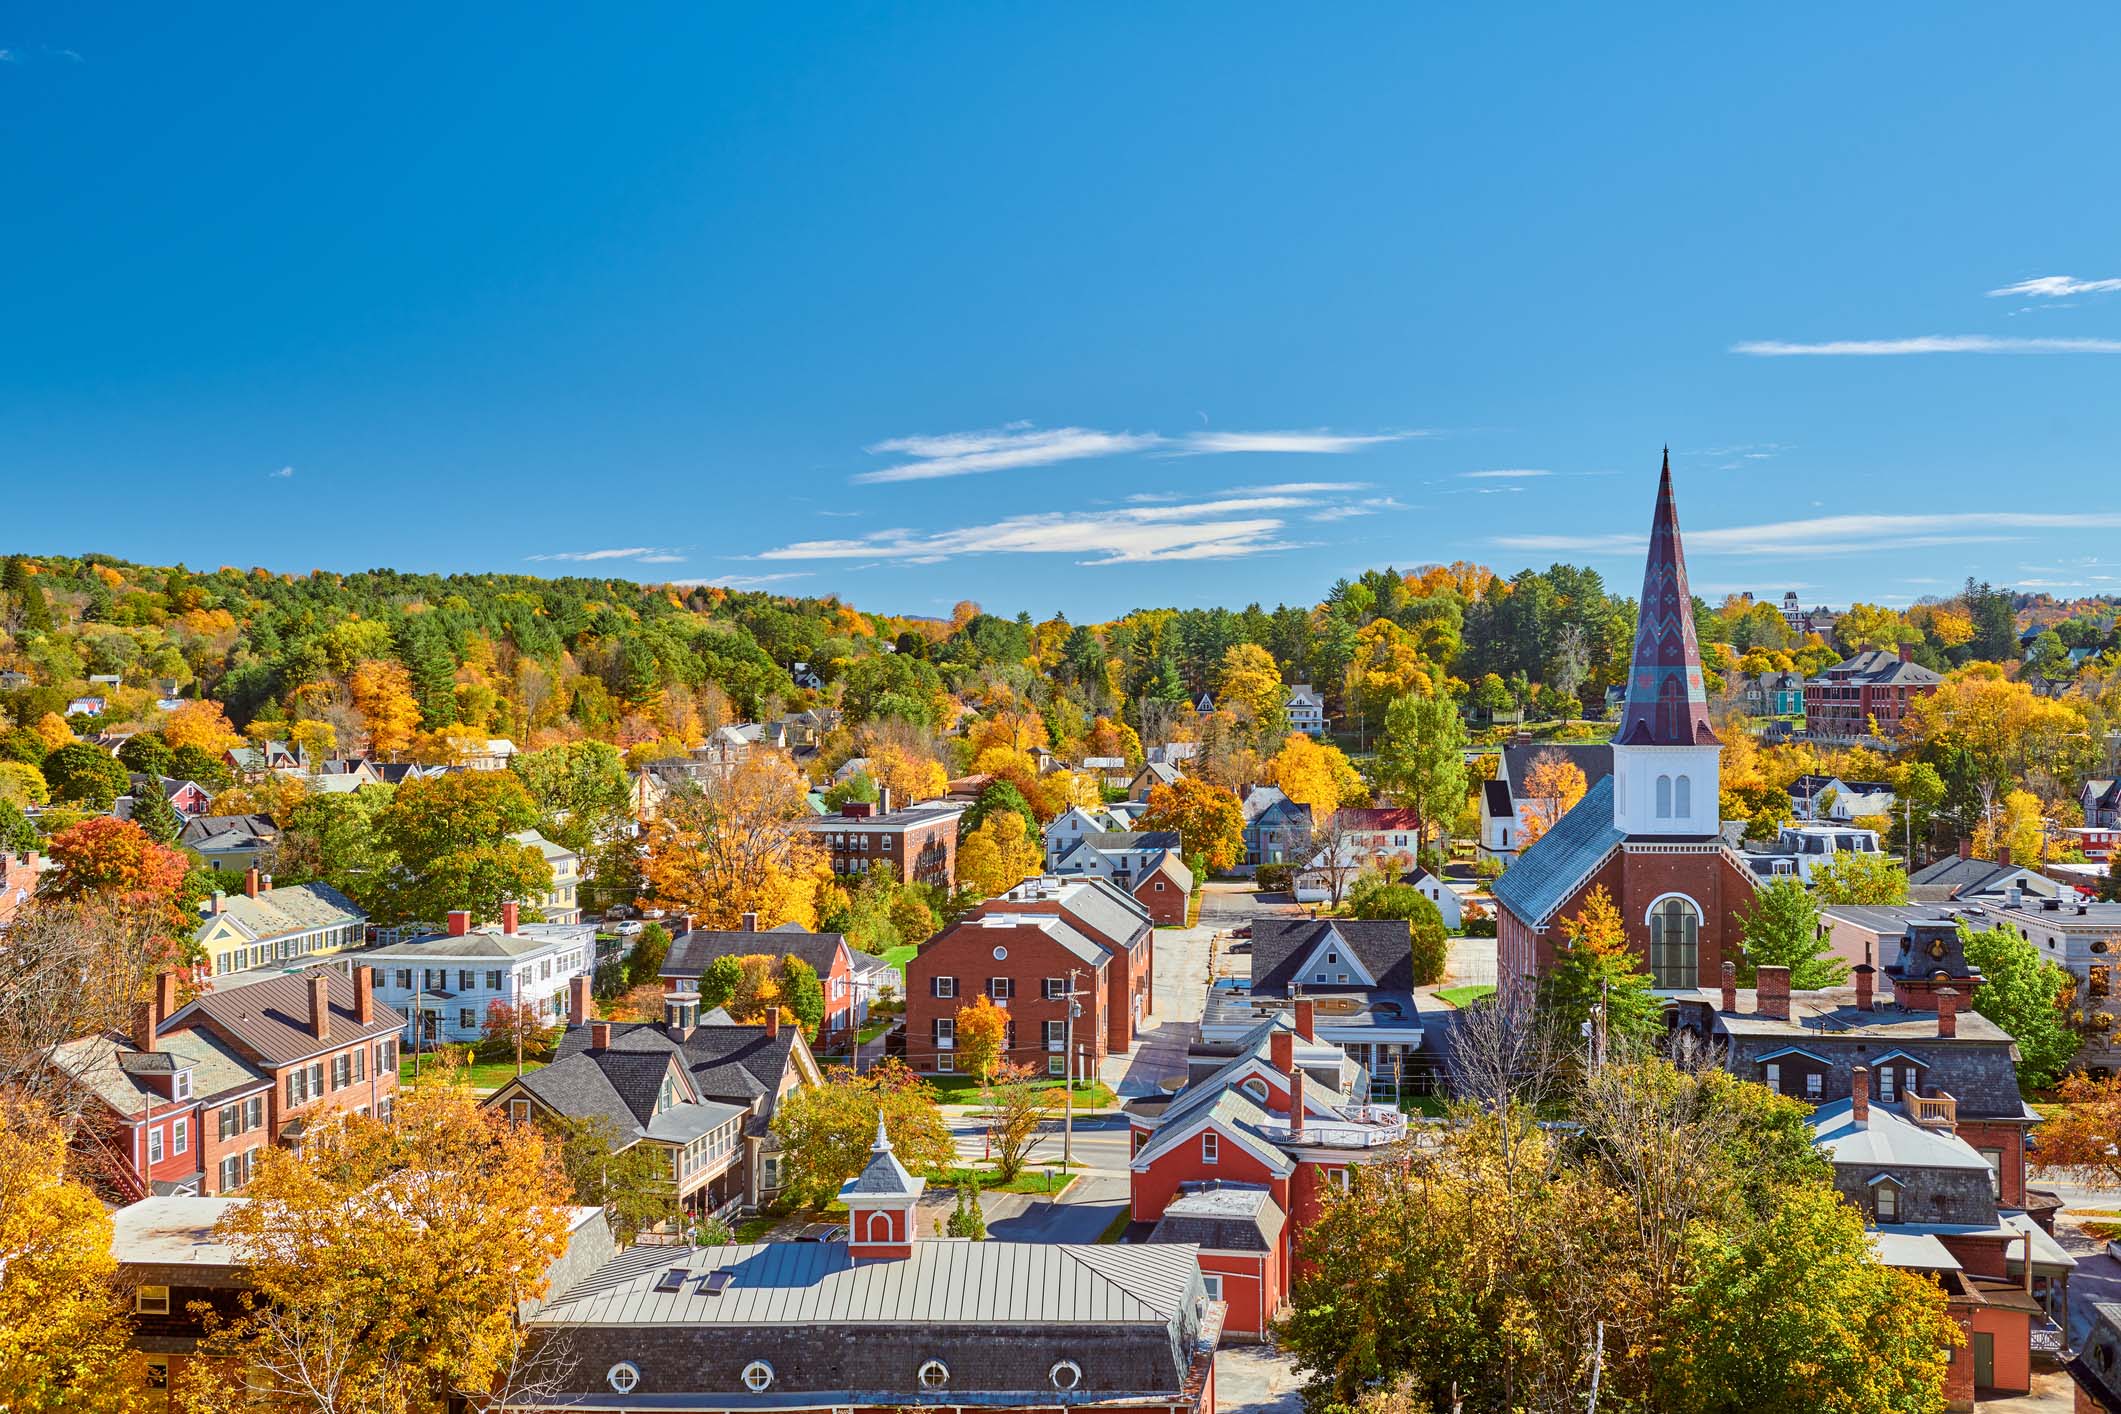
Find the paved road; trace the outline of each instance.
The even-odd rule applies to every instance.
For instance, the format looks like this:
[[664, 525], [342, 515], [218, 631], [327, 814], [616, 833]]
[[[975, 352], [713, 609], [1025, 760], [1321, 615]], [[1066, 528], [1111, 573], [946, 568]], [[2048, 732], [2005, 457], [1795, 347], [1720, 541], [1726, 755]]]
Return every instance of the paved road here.
[[1108, 1056], [1101, 1077], [1124, 1098], [1158, 1094], [1167, 1080], [1185, 1077], [1187, 1049], [1197, 1036], [1217, 934], [1240, 926], [1262, 913], [1302, 911], [1284, 896], [1258, 896], [1247, 881], [1209, 881], [1204, 887], [1198, 927], [1156, 930], [1155, 1009], [1145, 1019], [1131, 1054]]

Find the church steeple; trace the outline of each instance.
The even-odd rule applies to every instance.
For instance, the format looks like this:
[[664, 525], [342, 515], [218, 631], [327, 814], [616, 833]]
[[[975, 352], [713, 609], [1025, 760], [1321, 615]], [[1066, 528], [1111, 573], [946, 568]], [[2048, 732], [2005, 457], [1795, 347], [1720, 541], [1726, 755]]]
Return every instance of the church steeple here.
[[1655, 746], [1709, 746], [1719, 741], [1708, 719], [1705, 688], [1673, 488], [1667, 446], [1657, 492], [1624, 713], [1614, 740], [1616, 745]]

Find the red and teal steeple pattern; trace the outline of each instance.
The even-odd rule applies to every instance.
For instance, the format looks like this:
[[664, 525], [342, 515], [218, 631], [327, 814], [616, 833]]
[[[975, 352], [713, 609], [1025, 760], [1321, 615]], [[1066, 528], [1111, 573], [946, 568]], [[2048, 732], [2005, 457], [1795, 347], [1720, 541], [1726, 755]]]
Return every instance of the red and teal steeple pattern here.
[[1719, 741], [1708, 719], [1705, 686], [1677, 515], [1667, 447], [1655, 506], [1626, 701], [1615, 744], [1633, 746], [1710, 746]]

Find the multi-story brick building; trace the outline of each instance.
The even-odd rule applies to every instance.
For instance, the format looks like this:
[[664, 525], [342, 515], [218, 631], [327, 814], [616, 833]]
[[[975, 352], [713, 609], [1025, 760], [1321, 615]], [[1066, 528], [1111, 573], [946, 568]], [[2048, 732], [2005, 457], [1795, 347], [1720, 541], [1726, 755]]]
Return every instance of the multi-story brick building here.
[[894, 810], [887, 789], [876, 804], [846, 802], [837, 816], [823, 816], [806, 823], [825, 846], [835, 875], [858, 876], [880, 862], [891, 865], [898, 879], [954, 887], [958, 820], [969, 806], [962, 800], [938, 800]]
[[[308, 1126], [338, 1110], [389, 1118], [397, 1093], [399, 1036], [407, 1018], [374, 998], [372, 975], [364, 968], [349, 974], [328, 965], [300, 974], [203, 994], [160, 1024], [160, 1036], [191, 1029], [205, 1032], [271, 1083], [264, 1115], [267, 1143], [297, 1143]], [[233, 1171], [247, 1182], [247, 1167]], [[241, 1185], [223, 1182], [214, 1191]], [[217, 1114], [215, 1130], [225, 1121]]]
[[1912, 651], [1903, 645], [1896, 653], [1877, 650], [1862, 652], [1830, 668], [1804, 685], [1805, 735], [1816, 741], [1851, 742], [1877, 738], [1889, 740], [1898, 736], [1907, 706], [1916, 698], [1935, 692], [1943, 680], [1937, 672], [1912, 661]]
[[[201, 1001], [179, 1009], [175, 974], [161, 973], [128, 1032], [81, 1038], [56, 1049], [52, 1064], [87, 1092], [91, 1120], [81, 1135], [85, 1160], [122, 1199], [165, 1194], [216, 1195], [247, 1184], [261, 1147], [299, 1139], [300, 1124], [331, 1108], [386, 1113], [397, 1084], [391, 1029], [403, 1019], [375, 1002], [366, 985], [320, 969], [304, 978], [287, 978], [212, 995], [212, 1012]], [[316, 1003], [326, 995], [324, 1036], [313, 1032]]]
[[1137, 1032], [1155, 1005], [1154, 980], [1155, 918], [1149, 909], [1107, 880], [1091, 877], [1059, 878], [1049, 876], [1024, 881], [995, 903], [1013, 912], [1054, 913], [1082, 934], [1103, 946], [1112, 958], [1109, 971], [1110, 1004], [1107, 1010], [1107, 1051], [1116, 1052], [1131, 1050]]
[[[929, 940], [907, 964], [907, 1063], [916, 1071], [947, 1074], [959, 1071], [956, 1036], [957, 1012], [982, 993], [1010, 1013], [1003, 1058], [1054, 1074], [1093, 1075], [1110, 1048], [1115, 955], [1060, 910], [1039, 901], [1025, 905], [998, 898]], [[1076, 1009], [1070, 1026], [1071, 988]]]

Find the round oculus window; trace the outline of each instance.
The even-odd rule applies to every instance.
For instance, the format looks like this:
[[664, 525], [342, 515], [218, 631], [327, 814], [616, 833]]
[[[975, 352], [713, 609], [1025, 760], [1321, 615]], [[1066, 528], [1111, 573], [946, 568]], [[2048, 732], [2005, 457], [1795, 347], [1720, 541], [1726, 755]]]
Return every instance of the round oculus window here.
[[947, 1386], [950, 1376], [947, 1366], [941, 1361], [931, 1359], [923, 1364], [918, 1370], [918, 1381], [923, 1389], [941, 1389]]
[[774, 1383], [775, 1373], [770, 1363], [762, 1360], [753, 1360], [744, 1367], [741, 1377], [746, 1387], [754, 1393], [763, 1392]]
[[1008, 954], [1006, 946], [997, 945], [993, 950], [993, 956], [996, 961], [1003, 961], [1007, 959]]
[[1082, 1371], [1080, 1366], [1072, 1360], [1062, 1360], [1054, 1364], [1049, 1371], [1049, 1380], [1056, 1389], [1065, 1391], [1077, 1388], [1082, 1380]]
[[638, 1386], [640, 1379], [640, 1371], [632, 1362], [622, 1361], [611, 1367], [607, 1373], [607, 1381], [614, 1390], [620, 1393], [630, 1393]]

